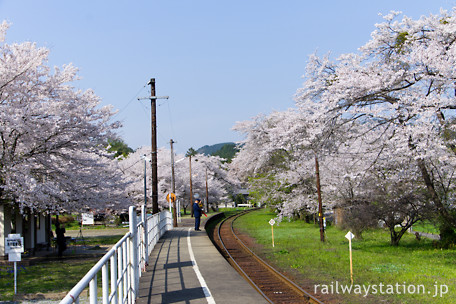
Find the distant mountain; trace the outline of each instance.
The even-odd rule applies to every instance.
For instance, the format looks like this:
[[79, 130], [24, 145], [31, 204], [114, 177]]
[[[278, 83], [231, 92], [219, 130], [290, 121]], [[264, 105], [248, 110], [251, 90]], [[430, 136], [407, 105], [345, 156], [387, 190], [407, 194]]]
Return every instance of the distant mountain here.
[[225, 159], [229, 162], [231, 161], [231, 160], [238, 151], [237, 147], [236, 149], [236, 144], [232, 142], [225, 142], [227, 143], [222, 143], [209, 146], [209, 145], [204, 146], [198, 149], [197, 152], [203, 154], [207, 155], [218, 156]]
[[201, 154], [210, 155], [218, 151], [225, 145], [229, 144], [233, 144], [234, 146], [234, 143], [230, 142], [225, 142], [227, 143], [222, 143], [211, 145], [206, 145], [198, 149], [197, 148], [197, 153]]

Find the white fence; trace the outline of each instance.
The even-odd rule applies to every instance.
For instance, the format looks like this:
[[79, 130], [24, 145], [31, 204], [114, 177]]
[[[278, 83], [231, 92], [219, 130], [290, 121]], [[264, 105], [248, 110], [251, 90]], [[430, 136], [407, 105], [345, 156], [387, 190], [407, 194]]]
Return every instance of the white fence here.
[[[172, 219], [170, 211], [166, 211], [153, 215], [147, 215], [144, 205], [138, 218], [135, 207], [129, 207], [129, 232], [111, 248], [73, 288], [59, 304], [79, 303], [79, 299], [82, 292], [88, 287], [89, 289], [89, 300], [91, 304], [98, 303], [100, 296], [103, 304], [113, 303], [114, 304], [134, 304], [138, 294], [139, 286], [139, 279], [148, 262], [148, 258], [155, 245], [163, 234], [168, 230], [172, 229]], [[102, 294], [98, 296], [97, 278], [101, 271], [101, 288]]]

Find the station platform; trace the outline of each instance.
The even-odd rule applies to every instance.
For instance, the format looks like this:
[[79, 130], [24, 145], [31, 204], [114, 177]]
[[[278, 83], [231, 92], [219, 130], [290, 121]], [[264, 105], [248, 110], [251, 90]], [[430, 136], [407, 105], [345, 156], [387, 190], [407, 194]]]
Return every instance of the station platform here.
[[[188, 304], [211, 303], [268, 303], [223, 257], [215, 247], [209, 238], [205, 230], [194, 231], [194, 218], [182, 219], [178, 227], [164, 234], [153, 250], [149, 260], [149, 264], [140, 279], [139, 295], [136, 304], [162, 303], [184, 303]], [[201, 218], [203, 228], [207, 218]]]

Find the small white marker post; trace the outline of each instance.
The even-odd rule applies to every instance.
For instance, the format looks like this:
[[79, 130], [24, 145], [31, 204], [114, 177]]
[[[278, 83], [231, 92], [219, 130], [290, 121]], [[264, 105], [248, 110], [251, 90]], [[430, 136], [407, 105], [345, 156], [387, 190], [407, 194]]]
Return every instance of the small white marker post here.
[[272, 245], [274, 248], [274, 240], [273, 227], [274, 223], [275, 225], [275, 220], [273, 219], [272, 218], [269, 222], [270, 226], [271, 224], [272, 238]]
[[353, 274], [352, 257], [352, 248], [351, 241], [354, 237], [354, 235], [350, 230], [345, 236], [349, 241], [349, 246], [350, 264], [350, 271], [351, 283], [353, 286]]
[[5, 252], [8, 253], [9, 259], [10, 262], [14, 262], [14, 294], [17, 294], [17, 262], [22, 260], [21, 259], [21, 253], [24, 252], [24, 242], [23, 237], [20, 236], [20, 234], [8, 234], [8, 236], [5, 240]]

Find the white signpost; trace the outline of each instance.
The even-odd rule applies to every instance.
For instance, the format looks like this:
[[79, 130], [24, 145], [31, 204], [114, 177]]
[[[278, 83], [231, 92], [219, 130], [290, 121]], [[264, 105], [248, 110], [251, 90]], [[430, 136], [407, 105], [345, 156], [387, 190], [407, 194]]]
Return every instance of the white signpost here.
[[353, 275], [352, 258], [352, 248], [351, 241], [354, 237], [355, 236], [350, 230], [345, 236], [349, 241], [349, 247], [350, 265], [350, 271], [351, 283], [353, 286]]
[[87, 213], [81, 213], [82, 221], [81, 220], [82, 225], [94, 225], [94, 214], [91, 212]]
[[7, 238], [5, 240], [5, 251], [8, 255], [9, 259], [10, 262], [14, 262], [14, 294], [17, 294], [17, 262], [22, 260], [21, 259], [21, 255], [24, 251], [24, 241], [20, 234], [9, 234]]
[[273, 227], [275, 223], [275, 220], [273, 219], [272, 218], [269, 222], [270, 226], [271, 224], [272, 236], [272, 245], [274, 248], [274, 240]]

